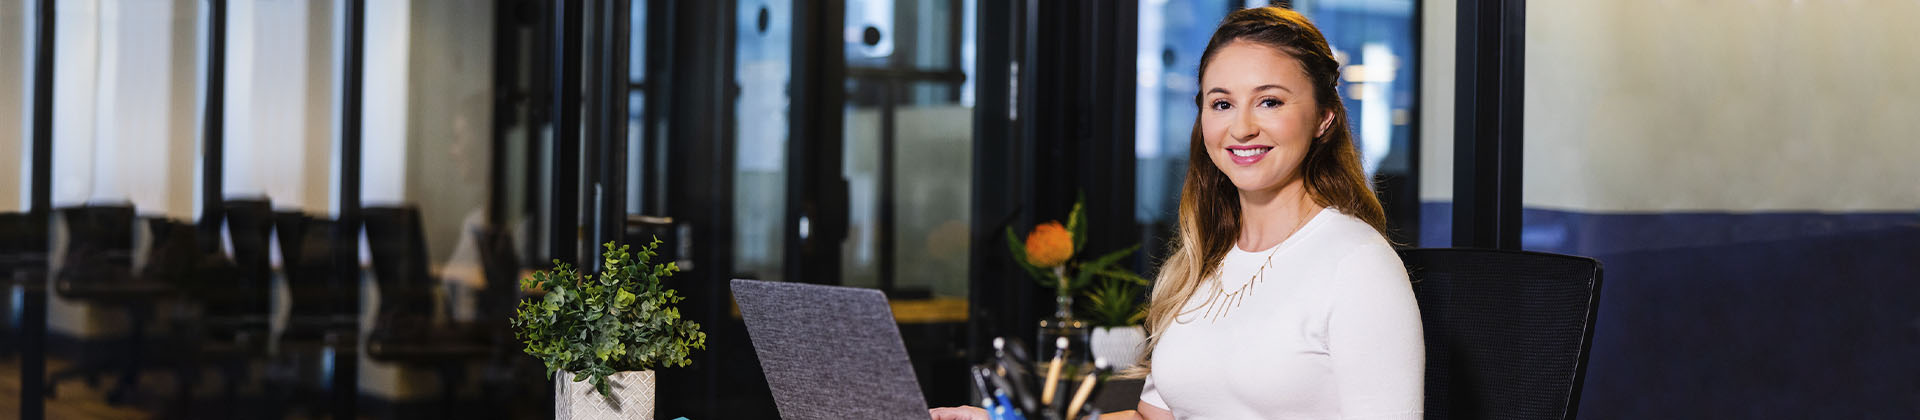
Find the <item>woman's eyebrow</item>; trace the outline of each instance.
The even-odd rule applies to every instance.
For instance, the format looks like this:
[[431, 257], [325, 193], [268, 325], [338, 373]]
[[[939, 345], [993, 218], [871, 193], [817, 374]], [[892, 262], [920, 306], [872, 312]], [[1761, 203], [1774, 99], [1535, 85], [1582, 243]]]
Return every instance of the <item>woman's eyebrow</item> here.
[[[1256, 92], [1267, 90], [1277, 89], [1292, 93], [1291, 89], [1284, 86], [1274, 84], [1260, 85], [1252, 90]], [[1207, 91], [1208, 94], [1218, 93], [1231, 95], [1231, 92], [1221, 87], [1214, 87]]]

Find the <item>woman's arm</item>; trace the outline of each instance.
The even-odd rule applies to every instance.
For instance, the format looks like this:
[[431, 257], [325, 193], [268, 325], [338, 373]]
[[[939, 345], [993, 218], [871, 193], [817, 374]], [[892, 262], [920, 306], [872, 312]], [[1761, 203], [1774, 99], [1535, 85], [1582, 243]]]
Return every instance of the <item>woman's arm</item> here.
[[1329, 347], [1342, 415], [1351, 417], [1419, 419], [1423, 410], [1423, 396], [1425, 357], [1421, 319], [1404, 266], [1391, 248], [1382, 243], [1364, 245], [1340, 262], [1328, 327]]
[[1174, 418], [1170, 412], [1142, 401], [1137, 405], [1137, 409], [1133, 411], [1124, 411], [1104, 414], [1097, 420], [1173, 420]]
[[[1136, 411], [1125, 411], [1102, 414], [1098, 420], [1173, 420], [1172, 414], [1168, 411], [1144, 402], [1139, 402]], [[985, 410], [975, 407], [946, 407], [930, 410], [931, 417], [935, 420], [976, 420], [990, 418]]]

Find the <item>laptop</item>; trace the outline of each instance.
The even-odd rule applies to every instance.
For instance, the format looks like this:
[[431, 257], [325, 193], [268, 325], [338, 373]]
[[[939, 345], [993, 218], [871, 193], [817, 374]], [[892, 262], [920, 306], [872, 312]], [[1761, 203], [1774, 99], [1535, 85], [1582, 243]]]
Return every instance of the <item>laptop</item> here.
[[731, 283], [734, 296], [782, 418], [787, 419], [928, 419], [928, 410], [886, 298], [878, 290], [806, 284], [733, 279]]

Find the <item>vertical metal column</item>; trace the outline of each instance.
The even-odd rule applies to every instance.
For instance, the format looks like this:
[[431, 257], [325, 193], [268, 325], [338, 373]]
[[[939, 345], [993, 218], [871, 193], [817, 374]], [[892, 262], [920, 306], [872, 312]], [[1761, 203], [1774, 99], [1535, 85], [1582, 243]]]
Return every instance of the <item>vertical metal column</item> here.
[[581, 76], [583, 108], [579, 157], [582, 190], [580, 200], [584, 219], [580, 220], [584, 265], [593, 272], [599, 272], [603, 261], [599, 257], [602, 247], [600, 225], [603, 194], [601, 179], [604, 157], [601, 153], [605, 141], [606, 107], [605, 62], [609, 59], [605, 54], [605, 45], [608, 37], [605, 21], [607, 0], [583, 0], [582, 9], [585, 34], [582, 39]]
[[490, 134], [489, 153], [487, 225], [493, 229], [506, 229], [509, 193], [507, 173], [509, 169], [507, 157], [509, 153], [508, 135], [519, 116], [514, 103], [518, 95], [518, 63], [520, 59], [518, 38], [519, 18], [516, 14], [517, 1], [499, 0], [495, 3], [494, 30], [492, 129]]
[[[334, 246], [334, 263], [339, 276], [334, 287], [358, 289], [360, 269], [358, 260], [362, 182], [362, 139], [365, 27], [365, 0], [348, 0], [345, 4], [344, 55], [342, 59], [341, 150], [340, 196]], [[357, 334], [346, 334], [340, 342], [330, 343], [336, 350], [332, 351], [333, 370], [330, 380], [332, 418], [340, 420], [355, 419], [357, 398], [357, 351], [339, 349], [357, 349]]]
[[1458, 3], [1455, 120], [1455, 172], [1454, 176], [1453, 245], [1457, 247], [1520, 249], [1523, 125], [1523, 97], [1525, 0], [1464, 0]]
[[550, 230], [550, 257], [569, 264], [578, 264], [579, 203], [580, 123], [580, 78], [581, 38], [578, 32], [582, 19], [579, 0], [554, 0], [552, 4], [550, 32], [551, 105], [552, 142], [549, 226]]
[[594, 0], [589, 14], [589, 43], [594, 51], [592, 65], [587, 72], [585, 89], [587, 106], [584, 143], [586, 172], [590, 207], [589, 259], [595, 272], [601, 268], [602, 259], [596, 257], [606, 242], [622, 242], [625, 208], [624, 192], [626, 147], [625, 103], [628, 86], [627, 67], [629, 29], [622, 25], [629, 20], [630, 5], [627, 0]]
[[631, 30], [631, 0], [601, 0], [597, 46], [600, 58], [598, 76], [600, 139], [596, 150], [599, 172], [595, 183], [598, 192], [595, 225], [594, 249], [607, 242], [625, 242], [624, 231], [626, 208], [627, 132]]
[[35, 93], [33, 99], [32, 157], [33, 161], [30, 197], [30, 210], [44, 214], [50, 214], [51, 205], [52, 150], [53, 146], [54, 60], [56, 0], [41, 0], [38, 4], [38, 17], [36, 21], [36, 40], [33, 83]]
[[203, 174], [202, 211], [200, 229], [203, 249], [217, 249], [219, 228], [224, 210], [224, 185], [223, 181], [224, 147], [224, 96], [227, 7], [227, 0], [208, 0], [208, 34], [206, 83], [202, 127], [203, 139], [202, 154]]
[[[42, 0], [37, 3], [36, 36], [33, 81], [32, 162], [29, 210], [40, 223], [51, 223], [52, 132], [54, 96], [54, 60], [56, 0]], [[30, 420], [44, 419], [45, 388], [46, 298], [44, 279], [28, 278], [22, 318], [22, 342], [20, 380], [20, 418]], [[47, 270], [36, 270], [44, 276]]]

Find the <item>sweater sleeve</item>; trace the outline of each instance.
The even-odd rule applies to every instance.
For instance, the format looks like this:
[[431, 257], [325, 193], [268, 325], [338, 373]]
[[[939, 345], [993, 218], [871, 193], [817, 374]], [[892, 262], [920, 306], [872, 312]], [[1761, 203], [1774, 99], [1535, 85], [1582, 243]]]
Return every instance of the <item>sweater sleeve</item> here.
[[1331, 299], [1327, 338], [1342, 417], [1349, 419], [1420, 419], [1423, 411], [1425, 348], [1421, 318], [1408, 276], [1397, 254], [1384, 243], [1369, 243], [1358, 246], [1338, 263]]

